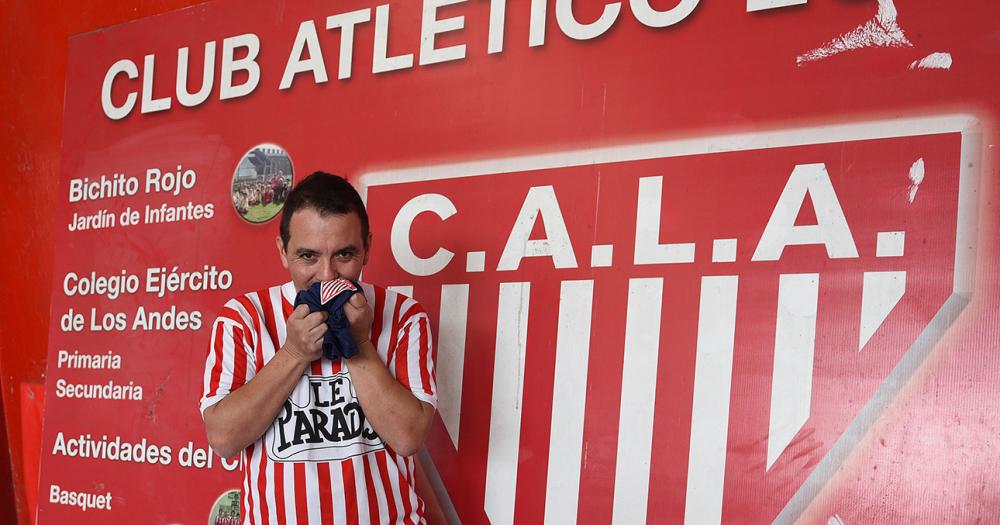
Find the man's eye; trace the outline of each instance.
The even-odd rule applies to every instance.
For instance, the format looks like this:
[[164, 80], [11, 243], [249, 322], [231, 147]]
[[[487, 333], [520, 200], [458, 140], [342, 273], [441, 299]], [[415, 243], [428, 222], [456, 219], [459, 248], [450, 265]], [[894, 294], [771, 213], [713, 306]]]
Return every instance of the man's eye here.
[[354, 253], [350, 251], [343, 251], [336, 254], [337, 259], [341, 261], [348, 261], [354, 259]]
[[317, 259], [316, 254], [311, 253], [308, 253], [300, 255], [300, 259], [307, 262], [313, 262]]

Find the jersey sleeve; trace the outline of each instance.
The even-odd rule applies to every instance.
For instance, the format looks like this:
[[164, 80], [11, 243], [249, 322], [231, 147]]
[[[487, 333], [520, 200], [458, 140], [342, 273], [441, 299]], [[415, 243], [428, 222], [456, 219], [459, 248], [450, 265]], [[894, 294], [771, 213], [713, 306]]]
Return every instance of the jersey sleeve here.
[[407, 311], [396, 335], [396, 351], [393, 359], [394, 375], [397, 381], [412, 392], [415, 397], [430, 404], [436, 408], [437, 404], [435, 365], [435, 353], [430, 326], [429, 317], [419, 304], [414, 303]]
[[256, 372], [255, 345], [256, 331], [251, 317], [239, 301], [231, 300], [224, 306], [213, 324], [209, 346], [204, 368], [203, 396], [200, 401], [200, 409], [203, 415], [205, 410], [252, 379]]

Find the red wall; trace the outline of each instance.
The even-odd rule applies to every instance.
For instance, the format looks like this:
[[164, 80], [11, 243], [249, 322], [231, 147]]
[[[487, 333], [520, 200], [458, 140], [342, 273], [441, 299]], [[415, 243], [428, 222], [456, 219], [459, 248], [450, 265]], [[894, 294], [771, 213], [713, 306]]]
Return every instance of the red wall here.
[[[0, 89], [0, 113], [4, 119], [0, 131], [0, 166], [5, 166], [0, 181], [0, 194], [8, 197], [0, 214], [0, 236], [7, 251], [0, 261], [0, 344], [0, 370], [2, 374], [3, 403], [10, 456], [10, 466], [19, 523], [29, 523], [25, 474], [37, 483], [37, 458], [25, 457], [25, 449], [38, 451], [38, 443], [24, 445], [22, 435], [40, 436], [41, 429], [34, 423], [23, 429], [22, 421], [35, 421], [30, 417], [22, 418], [21, 384], [44, 382], [52, 271], [53, 209], [57, 188], [68, 39], [72, 35], [200, 3], [192, 0], [147, 0], [139, 1], [105, 0], [100, 2], [74, 3], [41, 0], [29, 2], [5, 2], [0, 47], [0, 66], [4, 71]], [[24, 400], [27, 407], [42, 400]]]

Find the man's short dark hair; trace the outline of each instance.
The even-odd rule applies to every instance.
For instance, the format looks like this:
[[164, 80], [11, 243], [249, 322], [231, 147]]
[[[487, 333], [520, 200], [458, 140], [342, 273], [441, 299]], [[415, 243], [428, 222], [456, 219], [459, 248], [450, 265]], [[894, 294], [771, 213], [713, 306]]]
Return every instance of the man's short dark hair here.
[[280, 225], [280, 234], [284, 248], [287, 248], [290, 237], [290, 223], [292, 216], [296, 211], [307, 208], [313, 209], [322, 215], [356, 213], [360, 219], [362, 237], [367, 249], [369, 234], [369, 220], [364, 204], [355, 188], [345, 178], [321, 171], [317, 171], [309, 175], [295, 186], [288, 195], [284, 204]]

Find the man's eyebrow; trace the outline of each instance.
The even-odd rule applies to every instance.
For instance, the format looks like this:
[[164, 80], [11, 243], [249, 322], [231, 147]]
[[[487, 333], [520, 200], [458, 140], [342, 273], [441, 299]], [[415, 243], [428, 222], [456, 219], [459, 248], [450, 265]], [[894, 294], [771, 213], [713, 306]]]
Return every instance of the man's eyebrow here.
[[295, 251], [295, 254], [298, 256], [313, 254], [317, 253], [317, 251], [312, 249], [306, 248], [300, 248]]

